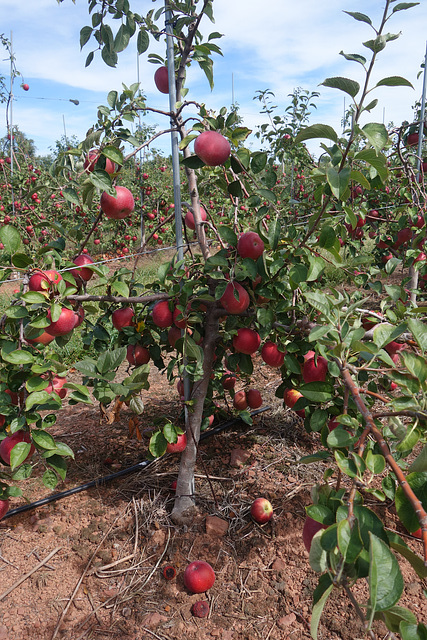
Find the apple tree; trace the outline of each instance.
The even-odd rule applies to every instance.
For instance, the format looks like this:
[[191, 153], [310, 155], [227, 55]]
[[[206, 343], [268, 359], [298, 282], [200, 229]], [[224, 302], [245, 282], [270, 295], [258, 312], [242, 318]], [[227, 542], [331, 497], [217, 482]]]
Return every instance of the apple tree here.
[[[12, 228], [2, 232], [15, 268], [28, 275], [2, 320], [2, 391], [0, 411], [4, 416], [3, 442], [17, 433], [23, 439], [11, 449], [10, 471], [2, 472], [5, 499], [15, 473], [29, 474], [32, 466], [26, 462], [32, 443], [46, 468], [46, 483], [64, 473], [63, 457], [72, 453], [47, 432], [68, 388], [70, 403], [99, 401], [104, 409], [124, 400], [138, 413], [143, 411], [138, 392], [147, 387], [150, 362], [167, 373], [169, 381], [177, 381], [185, 416], [186, 447], [181, 454], [175, 502], [171, 516], [177, 524], [191, 521], [196, 507], [194, 471], [201, 428], [208, 426], [216, 403], [221, 400], [250, 424], [250, 409], [259, 407], [263, 397], [252, 385], [253, 355], [259, 351], [265, 363], [280, 370], [282, 382], [275, 394], [302, 419], [321, 447], [302, 462], [324, 461], [324, 478], [312, 489], [313, 504], [307, 511], [311, 532], [304, 534], [312, 568], [319, 573], [310, 631], [315, 639], [322, 610], [332, 589], [340, 589], [352, 603], [368, 637], [376, 638], [372, 623], [381, 618], [392, 634], [398, 631], [403, 639], [422, 638], [426, 628], [411, 611], [397, 605], [404, 589], [397, 553], [408, 559], [421, 579], [427, 577], [427, 487], [426, 448], [427, 346], [421, 293], [416, 288], [410, 301], [384, 281], [387, 272], [366, 255], [351, 255], [341, 249], [340, 236], [358, 228], [358, 196], [387, 187], [390, 176], [387, 152], [392, 144], [386, 126], [375, 123], [360, 126], [360, 116], [375, 106], [369, 94], [380, 86], [411, 86], [402, 76], [388, 77], [369, 85], [377, 55], [399, 35], [386, 33], [387, 22], [416, 3], [386, 3], [378, 29], [367, 15], [349, 11], [349, 16], [373, 29], [374, 38], [363, 43], [370, 55], [343, 54], [348, 61], [361, 65], [366, 75], [363, 87], [349, 78], [328, 78], [322, 85], [344, 91], [353, 101], [352, 127], [343, 136], [322, 123], [304, 127], [296, 134], [295, 145], [320, 137], [324, 154], [311, 172], [310, 218], [301, 225], [288, 218], [289, 202], [279, 202], [276, 194], [277, 178], [276, 152], [252, 151], [245, 145], [250, 133], [232, 108], [215, 113], [202, 104], [187, 100], [184, 74], [189, 63], [198, 63], [212, 86], [212, 54], [220, 52], [215, 31], [205, 39], [199, 29], [203, 18], [213, 20], [213, 0], [168, 3], [142, 16], [132, 12], [128, 1], [90, 2], [92, 26], [81, 30], [81, 45], [97, 42], [87, 61], [89, 65], [98, 49], [107, 65], [116, 66], [119, 54], [135, 34], [140, 54], [148, 50], [150, 38], [163, 38], [165, 13], [169, 47], [168, 66], [169, 92], [175, 99], [164, 117], [173, 124], [162, 132], [177, 134], [188, 187], [188, 202], [181, 202], [179, 170], [173, 165], [178, 254], [160, 267], [152, 282], [141, 286], [134, 269], [121, 268], [111, 276], [103, 265], [77, 260], [102, 217], [125, 219], [132, 214], [131, 192], [121, 184], [121, 168], [157, 137], [139, 141], [124, 124], [150, 108], [137, 85], [110, 92], [88, 137], [75, 149], [68, 150], [58, 177], [67, 175], [67, 161], [75, 157], [89, 161], [80, 189], [64, 185], [63, 194], [70, 207], [85, 207], [94, 222], [73, 260], [64, 260], [65, 239], [57, 237], [30, 257], [20, 252], [20, 235]], [[60, 383], [65, 370], [51, 356], [50, 337], [63, 345], [81, 324], [85, 345], [93, 345], [100, 355], [74, 363], [83, 376], [82, 384]], [[407, 530], [422, 537], [424, 559], [413, 552], [401, 537], [388, 531], [374, 510], [364, 505], [367, 497], [378, 501], [395, 500], [398, 515]], [[354, 278], [354, 264], [360, 263], [353, 295], [333, 287], [327, 292], [321, 279], [329, 265]], [[150, 452], [157, 457], [178, 443], [183, 428], [169, 422], [151, 438]], [[225, 221], [208, 214], [202, 205], [214, 187], [224, 194]], [[358, 603], [352, 586], [368, 579], [369, 601]], [[117, 383], [116, 372], [126, 357], [133, 370]], [[97, 293], [87, 292], [86, 268], [95, 273]], [[188, 131], [186, 113], [195, 107], [198, 116]], [[381, 294], [380, 308], [370, 309], [370, 295]], [[127, 191], [125, 206], [116, 195], [118, 186]], [[158, 77], [158, 91], [165, 92], [164, 78]], [[181, 205], [186, 208], [183, 242]], [[425, 225], [417, 230], [416, 239], [425, 237]], [[420, 453], [413, 461], [409, 456], [417, 445]], [[164, 59], [151, 55], [151, 59], [166, 67]], [[96, 158], [87, 156], [96, 147]]]

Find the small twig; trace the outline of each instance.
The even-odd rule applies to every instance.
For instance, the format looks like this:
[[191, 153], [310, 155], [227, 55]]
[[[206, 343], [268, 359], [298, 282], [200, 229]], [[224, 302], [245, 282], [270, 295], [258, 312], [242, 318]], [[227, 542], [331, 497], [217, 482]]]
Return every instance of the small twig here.
[[62, 547], [57, 547], [43, 560], [36, 565], [33, 569], [23, 576], [10, 587], [2, 594], [0, 596], [0, 602], [10, 593], [23, 582], [28, 578], [35, 572], [49, 561]]

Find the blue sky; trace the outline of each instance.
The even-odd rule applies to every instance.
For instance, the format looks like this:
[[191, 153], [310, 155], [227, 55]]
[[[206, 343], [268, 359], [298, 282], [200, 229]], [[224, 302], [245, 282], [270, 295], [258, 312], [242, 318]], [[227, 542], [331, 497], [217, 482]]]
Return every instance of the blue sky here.
[[[329, 76], [343, 76], [362, 81], [361, 67], [344, 59], [338, 52], [370, 54], [361, 42], [373, 38], [373, 32], [368, 25], [351, 19], [343, 10], [366, 13], [378, 24], [385, 3], [371, 0], [301, 0], [266, 0], [261, 4], [255, 0], [214, 0], [215, 26], [205, 19], [201, 26], [202, 33], [218, 31], [225, 35], [219, 42], [225, 57], [215, 56], [215, 88], [212, 94], [203, 74], [197, 66], [188, 71], [189, 98], [202, 102], [214, 110], [232, 104], [232, 78], [234, 93], [246, 126], [254, 130], [263, 120], [258, 101], [253, 100], [256, 90], [271, 89], [275, 94], [275, 102], [283, 111], [289, 103], [288, 95], [296, 87], [322, 92], [310, 121], [330, 124], [339, 130], [344, 108], [344, 93], [317, 85]], [[123, 82], [128, 85], [137, 80], [136, 45], [132, 44], [120, 57], [117, 69], [110, 69], [98, 58], [86, 69], [84, 65], [89, 46], [80, 51], [79, 42], [80, 27], [90, 24], [86, 0], [66, 0], [59, 6], [55, 0], [31, 0], [31, 11], [28, 0], [0, 0], [3, 19], [1, 29], [5, 36], [12, 39], [17, 68], [31, 88], [28, 92], [21, 90], [20, 79], [14, 85], [13, 122], [29, 137], [35, 141], [38, 153], [45, 154], [64, 133], [64, 122], [68, 136], [76, 135], [80, 140], [95, 121], [98, 104], [105, 104], [108, 90], [120, 90]], [[410, 80], [416, 88], [381, 88], [370, 95], [379, 99], [379, 104], [367, 121], [400, 123], [412, 119], [412, 105], [422, 94], [422, 76], [416, 79], [426, 51], [427, 3], [422, 1], [416, 8], [396, 13], [388, 25], [388, 31], [402, 34], [398, 40], [389, 43], [379, 55], [373, 78], [374, 82], [389, 75], [401, 75]], [[140, 81], [149, 106], [167, 110], [169, 97], [156, 91], [153, 79], [155, 68], [142, 54], [139, 60]], [[130, 0], [131, 7], [141, 13], [154, 5], [147, 0]], [[169, 136], [155, 141], [155, 147], [169, 154]], [[6, 133], [5, 106], [0, 104], [0, 137]], [[167, 128], [168, 120], [150, 116], [145, 122]], [[3, 51], [0, 69], [2, 75], [9, 76], [9, 63]], [[164, 43], [158, 43], [151, 51], [165, 55]], [[76, 107], [69, 99], [79, 100]]]

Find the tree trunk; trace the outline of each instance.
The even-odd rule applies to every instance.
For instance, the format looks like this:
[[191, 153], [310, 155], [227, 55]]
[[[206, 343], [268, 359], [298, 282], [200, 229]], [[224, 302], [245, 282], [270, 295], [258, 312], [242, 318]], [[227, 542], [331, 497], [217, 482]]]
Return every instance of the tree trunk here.
[[182, 452], [177, 482], [175, 501], [171, 516], [172, 520], [178, 525], [190, 524], [198, 510], [195, 503], [194, 472], [200, 435], [200, 430], [203, 414], [203, 409], [211, 375], [215, 352], [215, 347], [219, 331], [219, 321], [215, 305], [209, 305], [206, 315], [205, 326], [205, 336], [203, 342], [203, 353], [204, 357], [203, 366], [204, 377], [194, 384], [191, 399], [195, 402], [189, 414], [186, 428], [187, 438], [187, 448]]

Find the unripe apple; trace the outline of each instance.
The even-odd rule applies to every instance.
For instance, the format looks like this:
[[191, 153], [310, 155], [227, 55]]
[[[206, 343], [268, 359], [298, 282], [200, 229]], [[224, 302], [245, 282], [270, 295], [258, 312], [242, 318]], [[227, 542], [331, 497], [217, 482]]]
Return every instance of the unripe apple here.
[[156, 71], [154, 75], [154, 81], [157, 88], [161, 93], [167, 94], [169, 93], [168, 74], [168, 70], [166, 66], [160, 66]]
[[305, 384], [306, 383], [318, 381], [325, 381], [328, 370], [328, 363], [326, 359], [321, 356], [317, 356], [317, 364], [315, 356], [306, 360], [303, 366], [302, 373]]
[[255, 499], [251, 506], [250, 512], [253, 519], [259, 524], [263, 524], [267, 522], [272, 519], [273, 513], [273, 508], [270, 502], [265, 498], [260, 497], [260, 498]]
[[61, 311], [58, 319], [55, 323], [51, 321], [51, 312], [49, 308], [48, 312], [47, 317], [51, 324], [45, 328], [45, 332], [53, 336], [59, 336], [66, 335], [74, 329], [76, 323], [76, 319], [74, 310], [64, 307]]
[[170, 309], [168, 300], [163, 300], [156, 303], [153, 308], [152, 313], [152, 319], [155, 325], [161, 328], [165, 328], [170, 327], [173, 323], [173, 313]]
[[203, 131], [196, 139], [194, 145], [194, 152], [207, 166], [216, 166], [224, 164], [229, 157], [231, 152], [230, 143], [219, 132], [213, 131]]
[[212, 567], [209, 563], [202, 561], [194, 561], [186, 567], [183, 578], [185, 587], [192, 593], [202, 593], [209, 590], [213, 585], [215, 581], [215, 573]]
[[233, 337], [233, 346], [236, 351], [242, 353], [250, 355], [256, 352], [260, 345], [261, 340], [259, 334], [255, 331], [249, 328], [244, 327], [237, 330], [237, 335]]
[[128, 188], [121, 186], [116, 186], [115, 188], [117, 197], [112, 196], [104, 191], [101, 196], [100, 205], [102, 210], [109, 219], [122, 219], [130, 215], [135, 207], [134, 197]]
[[264, 250], [264, 243], [260, 237], [256, 232], [250, 231], [245, 233], [241, 234], [238, 240], [237, 249], [238, 254], [243, 258], [250, 258], [256, 260], [263, 254]]
[[246, 392], [246, 397], [248, 405], [251, 409], [255, 409], [259, 408], [262, 404], [263, 403], [261, 393], [256, 389], [251, 389]]
[[[250, 299], [248, 293], [244, 287], [237, 282], [229, 282], [223, 295], [220, 299], [220, 303], [229, 314], [239, 314], [244, 312], [249, 307]], [[234, 296], [236, 292], [238, 299]]]
[[282, 366], [284, 362], [285, 353], [279, 350], [276, 344], [268, 340], [263, 346], [261, 352], [261, 356], [264, 362], [269, 366], [277, 368]]
[[169, 453], [175, 453], [184, 451], [187, 445], [187, 436], [185, 432], [181, 434], [178, 434], [177, 441], [176, 443], [168, 443], [167, 445], [166, 452]]
[[[188, 211], [185, 216], [184, 221], [185, 225], [190, 229], [194, 231], [195, 229], [195, 222], [193, 213], [190, 211]], [[204, 207], [200, 206], [200, 215], [201, 219], [203, 222], [207, 220], [207, 213]]]
[[119, 331], [124, 327], [133, 325], [134, 313], [133, 308], [127, 307], [123, 307], [116, 310], [112, 313], [112, 323], [115, 328]]
[[148, 350], [141, 345], [135, 344], [137, 345], [128, 345], [126, 358], [130, 365], [136, 366], [140, 366], [148, 363], [150, 359], [150, 354]]
[[[21, 442], [27, 443], [31, 443], [31, 437], [29, 432], [24, 431], [20, 430], [3, 439], [0, 443], [0, 456], [6, 465], [10, 465], [10, 460], [11, 452], [15, 445]], [[34, 444], [31, 444], [30, 451], [29, 453], [23, 462], [27, 461], [33, 454], [35, 450]]]
[[94, 261], [90, 255], [86, 254], [81, 254], [72, 260], [79, 267], [83, 267], [78, 269], [74, 269], [74, 268], [70, 270], [71, 274], [78, 280], [80, 278], [85, 281], [88, 282], [93, 275], [93, 269], [83, 265], [93, 264]]

